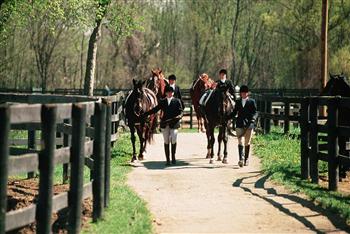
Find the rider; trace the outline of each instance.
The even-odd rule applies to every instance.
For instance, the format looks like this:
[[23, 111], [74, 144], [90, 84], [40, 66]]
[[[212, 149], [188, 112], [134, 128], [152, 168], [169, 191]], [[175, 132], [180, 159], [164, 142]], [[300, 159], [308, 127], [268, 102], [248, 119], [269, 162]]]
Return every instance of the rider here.
[[184, 109], [184, 103], [182, 99], [181, 91], [178, 85], [176, 85], [176, 76], [173, 74], [168, 77], [169, 82], [169, 86], [173, 88], [174, 90], [174, 94], [173, 96], [178, 99], [180, 99], [183, 109]]
[[166, 159], [166, 166], [170, 165], [170, 142], [171, 144], [171, 150], [172, 164], [176, 164], [176, 160], [175, 153], [176, 155], [177, 138], [177, 134], [178, 130], [177, 130], [180, 126], [180, 121], [182, 117], [183, 111], [182, 105], [180, 99], [174, 97], [174, 90], [170, 85], [165, 87], [166, 98], [160, 100], [157, 106], [142, 115], [141, 118], [144, 118], [149, 115], [157, 112], [162, 109], [163, 113], [160, 124], [160, 127], [163, 134], [164, 142], [164, 147]]
[[[257, 117], [257, 109], [255, 100], [249, 97], [249, 91], [248, 86], [242, 85], [240, 88], [240, 99], [236, 100], [235, 108], [232, 114], [228, 118], [232, 119], [237, 113], [236, 126], [236, 131], [238, 139], [239, 160], [238, 164], [241, 168], [243, 165], [243, 157], [244, 159], [244, 165], [248, 167], [249, 161], [250, 145], [253, 129], [254, 129]], [[244, 147], [243, 144], [243, 137], [244, 139]], [[244, 153], [243, 151], [244, 148]]]
[[216, 81], [216, 88], [224, 92], [226, 92], [228, 90], [231, 95], [234, 96], [235, 94], [235, 90], [233, 84], [231, 80], [227, 79], [227, 70], [225, 69], [221, 69], [219, 72], [219, 80]]

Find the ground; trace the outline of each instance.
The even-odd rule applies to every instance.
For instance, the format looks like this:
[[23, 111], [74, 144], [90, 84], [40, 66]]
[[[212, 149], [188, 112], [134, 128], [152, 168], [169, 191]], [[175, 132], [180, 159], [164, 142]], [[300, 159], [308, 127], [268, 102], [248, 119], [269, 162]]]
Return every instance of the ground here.
[[213, 165], [205, 158], [206, 150], [206, 139], [204, 134], [190, 133], [181, 133], [178, 137], [178, 165], [165, 168], [162, 138], [160, 134], [155, 135], [156, 144], [149, 146], [145, 161], [134, 164], [134, 169], [129, 175], [128, 184], [148, 203], [148, 207], [154, 216], [154, 225], [157, 233], [174, 233], [217, 232], [221, 233], [240, 232], [294, 232], [298, 233], [313, 232], [350, 232], [349, 227], [337, 216], [326, 211], [320, 207], [315, 205], [300, 194], [291, 193], [282, 187], [272, 183], [260, 169], [260, 162], [256, 157], [252, 157], [249, 167], [239, 168], [237, 164], [238, 158], [236, 138], [230, 138], [229, 146], [228, 165], [217, 161]]

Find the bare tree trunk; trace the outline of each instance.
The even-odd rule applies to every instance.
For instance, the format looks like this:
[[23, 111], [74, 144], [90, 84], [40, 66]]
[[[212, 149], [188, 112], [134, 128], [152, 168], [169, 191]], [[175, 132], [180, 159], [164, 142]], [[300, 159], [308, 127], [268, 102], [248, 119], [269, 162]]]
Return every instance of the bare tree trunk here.
[[85, 38], [84, 34], [83, 34], [81, 42], [80, 60], [80, 84], [79, 88], [81, 89], [83, 88], [83, 84], [84, 78], [83, 79], [84, 74], [83, 63], [84, 53], [83, 55], [84, 49], [84, 44]]
[[95, 79], [96, 61], [97, 53], [97, 43], [101, 35], [101, 31], [102, 19], [98, 19], [100, 20], [97, 20], [97, 24], [92, 33], [89, 40], [88, 52], [87, 55], [86, 70], [84, 84], [84, 94], [89, 96], [93, 96], [93, 92]]
[[236, 11], [235, 16], [233, 19], [232, 27], [231, 46], [232, 60], [231, 75], [231, 79], [234, 85], [237, 81], [235, 80], [236, 66], [236, 37], [238, 26], [238, 21], [240, 13], [240, 0], [236, 0]]

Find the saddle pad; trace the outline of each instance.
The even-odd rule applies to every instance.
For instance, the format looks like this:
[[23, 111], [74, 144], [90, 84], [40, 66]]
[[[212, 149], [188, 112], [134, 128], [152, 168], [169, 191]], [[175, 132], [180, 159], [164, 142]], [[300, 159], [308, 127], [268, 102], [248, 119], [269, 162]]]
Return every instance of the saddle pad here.
[[202, 96], [200, 99], [199, 104], [203, 106], [205, 106], [210, 98], [214, 90], [207, 90]]

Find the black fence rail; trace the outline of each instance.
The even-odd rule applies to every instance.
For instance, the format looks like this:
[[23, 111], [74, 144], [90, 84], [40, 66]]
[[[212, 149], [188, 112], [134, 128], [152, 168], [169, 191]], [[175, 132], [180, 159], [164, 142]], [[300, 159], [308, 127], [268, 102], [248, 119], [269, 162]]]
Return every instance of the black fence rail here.
[[[114, 96], [97, 98], [52, 95], [0, 94], [0, 117], [0, 210], [0, 233], [14, 230], [32, 223], [36, 220], [38, 233], [51, 233], [51, 214], [68, 207], [69, 211], [68, 225], [70, 233], [78, 233], [80, 229], [82, 200], [91, 196], [93, 200], [93, 219], [97, 220], [102, 216], [104, 208], [109, 204], [110, 153], [111, 143], [117, 140], [118, 127], [123, 124], [122, 111], [122, 104], [125, 93], [121, 92]], [[37, 202], [23, 208], [7, 212], [7, 185], [9, 176], [23, 175], [23, 173], [28, 173], [28, 178], [39, 172], [39, 190]], [[53, 196], [53, 176], [54, 168], [63, 165], [63, 182], [67, 183], [69, 178], [70, 190]], [[18, 148], [11, 144], [10, 134], [11, 130], [27, 131], [26, 147]], [[90, 181], [83, 184], [84, 164], [90, 171]], [[36, 137], [38, 131], [42, 131], [39, 145]]]
[[[279, 121], [283, 122], [285, 134], [289, 133], [291, 123], [297, 124], [300, 128], [300, 134], [301, 160], [301, 175], [303, 179], [310, 179], [314, 183], [319, 183], [319, 171], [318, 163], [320, 160], [328, 163], [328, 189], [334, 191], [338, 190], [339, 172], [339, 165], [350, 166], [350, 155], [349, 147], [342, 151], [343, 155], [339, 153], [339, 147], [338, 143], [340, 137], [345, 137], [348, 147], [350, 144], [350, 126], [343, 126], [339, 125], [339, 110], [343, 108], [350, 108], [350, 98], [334, 97], [282, 97], [258, 94], [251, 95], [256, 99], [260, 118], [258, 124], [261, 128], [261, 133], [270, 133], [272, 120], [275, 124]], [[280, 106], [283, 110], [279, 112], [274, 111], [273, 106]], [[327, 108], [327, 115], [324, 117], [322, 109]]]

